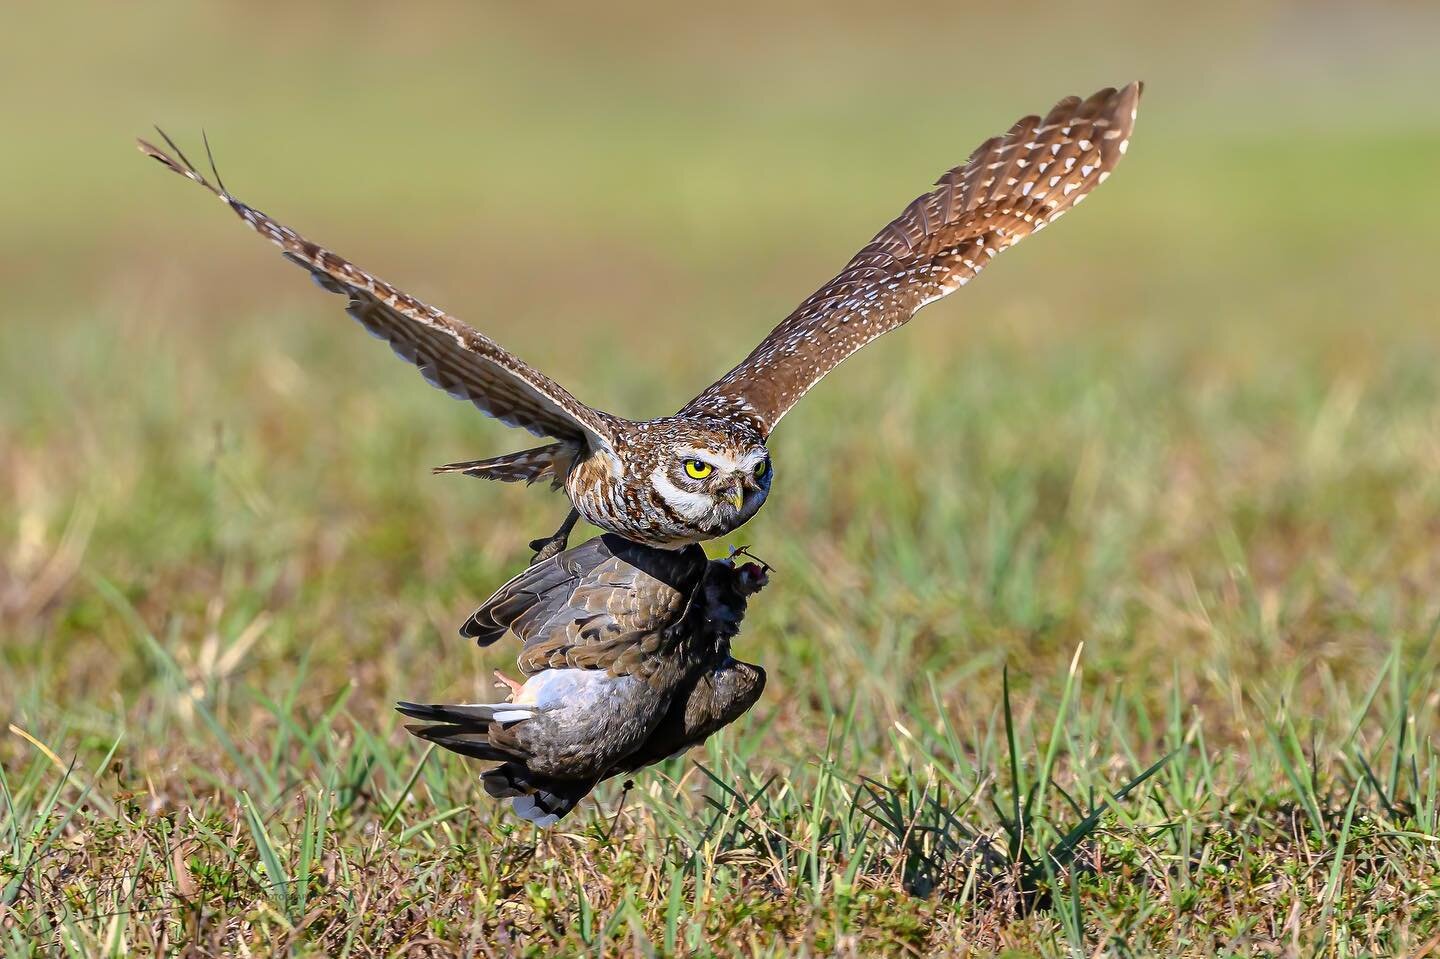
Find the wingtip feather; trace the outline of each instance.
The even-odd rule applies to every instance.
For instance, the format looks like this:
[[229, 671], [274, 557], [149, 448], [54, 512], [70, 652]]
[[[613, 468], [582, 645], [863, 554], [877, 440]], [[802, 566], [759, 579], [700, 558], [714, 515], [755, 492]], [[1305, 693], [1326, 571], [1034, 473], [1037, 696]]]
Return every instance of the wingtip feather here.
[[[223, 189], [213, 184], [200, 174], [172, 138], [157, 126], [156, 132], [167, 146], [170, 152], [156, 146], [142, 137], [136, 137], [136, 145], [141, 153], [160, 163], [168, 169], [197, 183], [229, 203], [231, 199]], [[207, 154], [209, 149], [207, 142]]]

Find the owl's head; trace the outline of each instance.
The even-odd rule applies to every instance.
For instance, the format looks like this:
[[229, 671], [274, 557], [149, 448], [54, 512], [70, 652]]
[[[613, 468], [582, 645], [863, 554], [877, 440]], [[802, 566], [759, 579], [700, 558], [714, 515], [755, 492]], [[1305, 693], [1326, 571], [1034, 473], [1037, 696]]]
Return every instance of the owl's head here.
[[650, 478], [656, 493], [667, 506], [704, 538], [723, 535], [739, 527], [755, 514], [768, 496], [773, 474], [769, 452], [758, 437], [737, 436], [734, 430], [709, 430], [692, 425], [671, 439], [662, 452]]

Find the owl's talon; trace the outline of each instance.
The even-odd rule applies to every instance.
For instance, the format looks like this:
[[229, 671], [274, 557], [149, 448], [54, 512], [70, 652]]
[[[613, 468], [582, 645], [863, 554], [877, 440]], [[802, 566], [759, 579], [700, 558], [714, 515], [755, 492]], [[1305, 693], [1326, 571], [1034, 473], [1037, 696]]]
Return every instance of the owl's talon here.
[[568, 536], [553, 537], [534, 540], [528, 546], [535, 551], [531, 562], [532, 566], [554, 557], [565, 550], [568, 542]]
[[579, 518], [578, 512], [572, 509], [555, 533], [549, 537], [533, 540], [528, 545], [534, 552], [531, 562], [532, 566], [552, 558], [565, 550], [568, 544], [569, 536]]

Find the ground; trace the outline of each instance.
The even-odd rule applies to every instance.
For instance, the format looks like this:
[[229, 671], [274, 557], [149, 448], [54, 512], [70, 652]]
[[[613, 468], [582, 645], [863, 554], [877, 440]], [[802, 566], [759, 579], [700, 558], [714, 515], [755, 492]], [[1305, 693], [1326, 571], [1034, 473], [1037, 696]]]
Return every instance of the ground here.
[[[0, 714], [0, 940], [9, 954], [385, 955], [1424, 954], [1440, 940], [1440, 647], [1440, 341], [1433, 296], [1440, 142], [1408, 23], [1337, 18], [1296, 30], [1282, 7], [1132, 56], [1113, 37], [1077, 64], [945, 102], [937, 31], [887, 32], [855, 9], [832, 31], [758, 13], [793, 49], [748, 45], [712, 23], [666, 22], [668, 53], [601, 22], [548, 27], [454, 10], [432, 22], [372, 10], [344, 28], [312, 13], [242, 51], [237, 14], [176, 7], [174, 24], [133, 23], [97, 6], [95, 29], [113, 42], [15, 110], [32, 150], [8, 151], [0, 246], [11, 311], [0, 332]], [[760, 705], [699, 751], [605, 788], [550, 832], [519, 821], [482, 795], [475, 766], [405, 735], [392, 701], [485, 698], [513, 649], [475, 650], [455, 629], [564, 514], [558, 494], [428, 474], [429, 466], [513, 450], [530, 441], [431, 390], [219, 206], [128, 148], [152, 117], [190, 144], [206, 124], [228, 185], [241, 197], [498, 337], [598, 406], [640, 416], [673, 409], [740, 355], [947, 165], [1026, 110], [1138, 74], [1151, 81], [1129, 158], [1074, 216], [1001, 258], [976, 282], [851, 361], [806, 398], [775, 434], [772, 501], [735, 537], [776, 567], [736, 646], [771, 676]], [[1328, 43], [1366, 69], [1332, 77]], [[896, 96], [902, 64], [932, 93]]]

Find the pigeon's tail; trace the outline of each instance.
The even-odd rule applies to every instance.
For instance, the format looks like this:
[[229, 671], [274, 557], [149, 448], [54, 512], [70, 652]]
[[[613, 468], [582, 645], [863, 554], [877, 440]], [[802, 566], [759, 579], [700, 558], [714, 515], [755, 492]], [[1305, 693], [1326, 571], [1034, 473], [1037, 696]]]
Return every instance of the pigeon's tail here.
[[595, 779], [570, 780], [553, 778], [533, 771], [529, 766], [525, 752], [513, 735], [514, 725], [534, 717], [537, 713], [533, 708], [509, 703], [444, 705], [401, 702], [396, 707], [402, 714], [422, 722], [406, 725], [407, 730], [418, 737], [468, 757], [502, 763], [481, 775], [487, 794], [498, 799], [509, 799], [516, 814], [543, 828], [552, 825], [574, 808], [595, 786]]
[[519, 758], [516, 753], [492, 742], [492, 724], [498, 724], [502, 726], [532, 718], [536, 714], [533, 709], [508, 703], [492, 704], [461, 704], [447, 705], [400, 702], [395, 706], [402, 714], [424, 722], [406, 725], [407, 730], [416, 736], [463, 755], [478, 759], [502, 762]]
[[520, 761], [509, 761], [483, 774], [482, 781], [488, 794], [499, 799], [509, 799], [516, 814], [542, 828], [549, 827], [570, 812], [594, 788], [595, 780], [560, 780], [536, 774]]

